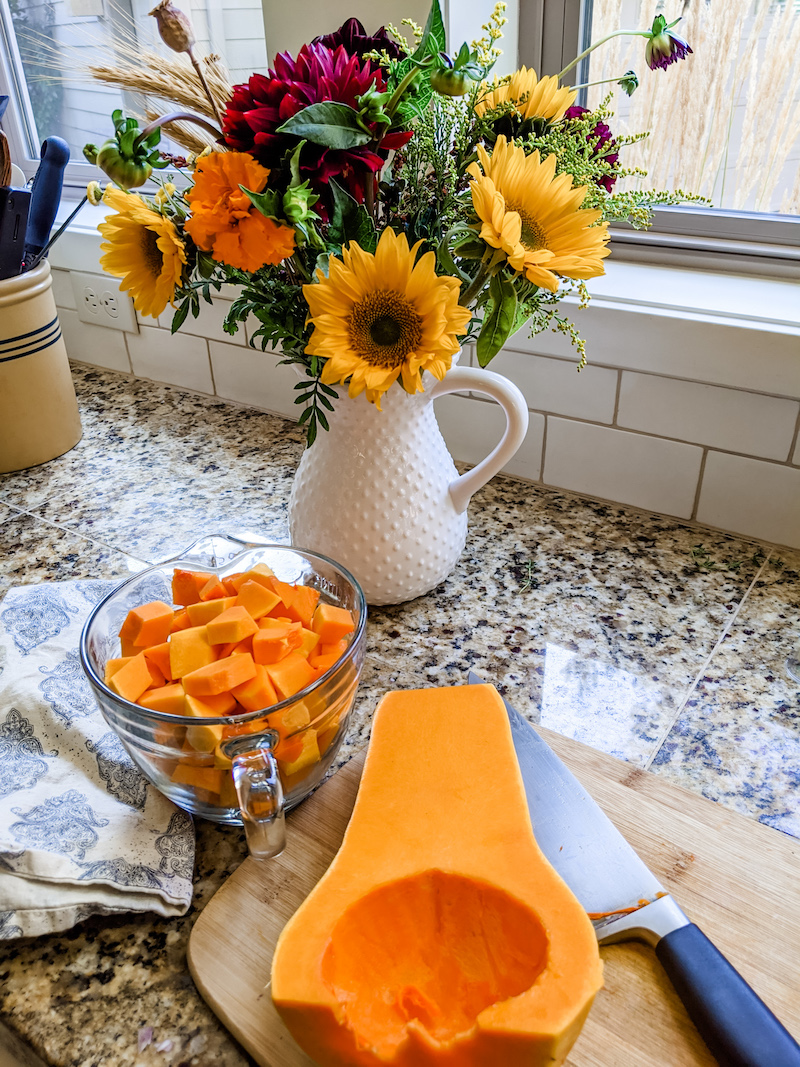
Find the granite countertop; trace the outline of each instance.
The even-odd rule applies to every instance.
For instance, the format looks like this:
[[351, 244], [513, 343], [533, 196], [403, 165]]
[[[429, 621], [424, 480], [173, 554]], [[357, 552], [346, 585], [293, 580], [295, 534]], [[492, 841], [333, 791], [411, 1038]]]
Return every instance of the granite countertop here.
[[[673, 519], [581, 498], [499, 476], [472, 499], [467, 546], [453, 574], [434, 592], [402, 606], [370, 609], [365, 667], [343, 759], [364, 748], [376, 702], [387, 689], [464, 683], [471, 668], [496, 685], [527, 717], [800, 838], [800, 686], [785, 671], [786, 658], [800, 638], [800, 553], [689, 525]], [[285, 419], [79, 364], [74, 370], [84, 428], [84, 438], [70, 453], [38, 468], [0, 476], [0, 599], [11, 586], [72, 578], [116, 578], [173, 554], [206, 533], [249, 533], [287, 542], [286, 511], [291, 480], [303, 447], [301, 430]], [[182, 1067], [212, 1063], [235, 1066], [251, 1063], [197, 994], [185, 964], [186, 939], [200, 910], [246, 855], [242, 830], [197, 821], [194, 903], [184, 917], [166, 920], [150, 914], [90, 918], [64, 934], [0, 942], [0, 1020], [31, 1062], [30, 1049], [46, 1064]], [[143, 1028], [153, 1028], [153, 1042], [140, 1053], [136, 1039]]]

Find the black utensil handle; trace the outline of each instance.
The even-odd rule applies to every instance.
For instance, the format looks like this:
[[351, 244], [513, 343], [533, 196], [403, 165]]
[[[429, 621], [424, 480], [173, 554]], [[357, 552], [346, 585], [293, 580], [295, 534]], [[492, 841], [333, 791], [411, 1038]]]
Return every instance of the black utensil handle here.
[[667, 934], [656, 945], [656, 954], [673, 984], [696, 1027], [721, 1067], [800, 1067], [800, 1046], [729, 962], [695, 924], [689, 924]]

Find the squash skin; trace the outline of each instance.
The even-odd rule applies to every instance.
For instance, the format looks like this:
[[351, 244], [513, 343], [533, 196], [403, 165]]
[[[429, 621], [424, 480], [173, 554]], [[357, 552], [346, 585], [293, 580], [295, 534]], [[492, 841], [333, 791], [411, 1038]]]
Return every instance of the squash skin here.
[[494, 687], [483, 685], [387, 693], [377, 711], [359, 793], [343, 843], [325, 875], [285, 927], [276, 946], [272, 970], [272, 995], [275, 1006], [300, 1046], [322, 1067], [535, 1067], [562, 1064], [577, 1037], [603, 979], [595, 931], [576, 898], [542, 855], [534, 838], [506, 711]]

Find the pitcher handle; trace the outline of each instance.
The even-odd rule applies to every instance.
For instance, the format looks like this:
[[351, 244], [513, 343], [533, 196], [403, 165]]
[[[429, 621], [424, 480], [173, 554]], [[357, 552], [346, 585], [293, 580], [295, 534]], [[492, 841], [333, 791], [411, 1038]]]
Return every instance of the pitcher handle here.
[[286, 836], [283, 792], [276, 761], [272, 750], [279, 737], [272, 731], [265, 731], [264, 735], [234, 738], [222, 743], [222, 751], [232, 762], [232, 776], [240, 808], [249, 853], [255, 860], [266, 860], [278, 856], [285, 848]]
[[496, 447], [479, 463], [469, 471], [452, 482], [449, 487], [450, 496], [457, 513], [465, 512], [472, 496], [502, 468], [518, 450], [524, 439], [528, 428], [529, 414], [524, 397], [519, 388], [502, 375], [479, 368], [455, 366], [448, 371], [443, 381], [437, 383], [430, 392], [433, 398], [466, 389], [492, 398], [503, 408], [507, 420], [504, 433]]

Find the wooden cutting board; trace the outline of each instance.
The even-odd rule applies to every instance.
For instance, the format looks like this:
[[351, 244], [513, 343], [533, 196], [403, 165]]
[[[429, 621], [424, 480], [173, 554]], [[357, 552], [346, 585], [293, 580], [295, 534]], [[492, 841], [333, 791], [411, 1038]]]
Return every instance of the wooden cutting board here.
[[[691, 918], [703, 929], [795, 1036], [800, 1038], [800, 841], [662, 781], [656, 776], [541, 728], [541, 734], [576, 775]], [[339, 845], [351, 811], [363, 763], [363, 755], [345, 766], [288, 818], [288, 849], [278, 858], [263, 865], [248, 858], [209, 902], [194, 925], [188, 948], [189, 968], [201, 995], [233, 1035], [262, 1067], [311, 1067], [312, 1061], [297, 1047], [272, 1006], [268, 985], [273, 948], [281, 929], [324, 872]], [[713, 1067], [714, 1063], [649, 947], [632, 942], [602, 948], [606, 983], [567, 1062], [572, 1067]]]

